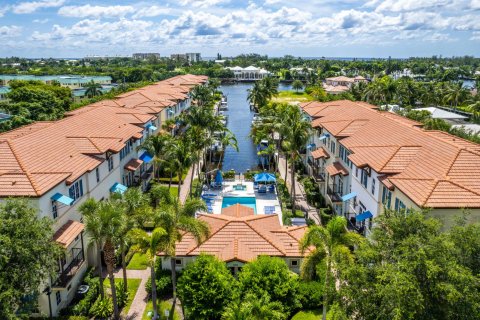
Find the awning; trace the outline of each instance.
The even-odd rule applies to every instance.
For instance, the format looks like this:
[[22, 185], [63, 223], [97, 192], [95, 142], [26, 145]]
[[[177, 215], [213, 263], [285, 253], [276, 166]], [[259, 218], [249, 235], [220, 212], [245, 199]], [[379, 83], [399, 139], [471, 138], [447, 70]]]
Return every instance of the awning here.
[[358, 195], [354, 192], [352, 192], [343, 196], [342, 197], [342, 202], [348, 201], [349, 200], [357, 196]]
[[151, 124], [150, 124], [146, 126], [146, 128], [153, 131], [157, 130], [157, 127]]
[[259, 173], [254, 176], [254, 181], [257, 182], [276, 182], [276, 178], [274, 174], [268, 173]]
[[356, 221], [358, 222], [363, 221], [365, 220], [373, 217], [373, 215], [370, 211], [366, 211], [356, 216]]
[[67, 205], [71, 206], [73, 204], [74, 200], [74, 199], [71, 198], [60, 193], [56, 193], [55, 195], [51, 197], [51, 200], [59, 202], [64, 204]]
[[313, 150], [311, 154], [314, 159], [324, 158], [328, 159], [330, 157], [327, 151], [323, 148], [324, 147], [318, 149], [314, 151]]
[[135, 171], [140, 167], [143, 162], [142, 160], [136, 159], [132, 159], [123, 167], [127, 170], [131, 171]]
[[53, 240], [65, 248], [67, 248], [84, 229], [84, 224], [77, 221], [69, 220], [60, 228], [56, 231], [53, 237]]
[[115, 183], [110, 189], [111, 192], [114, 193], [118, 193], [123, 194], [128, 188], [125, 186], [119, 183]]
[[319, 136], [319, 140], [323, 140], [328, 138], [329, 136], [330, 138], [330, 134], [326, 133], [327, 134], [323, 134], [320, 138]]
[[152, 162], [153, 158], [148, 152], [144, 152], [139, 158], [141, 160], [146, 163]]
[[384, 175], [379, 177], [378, 176], [379, 181], [385, 185], [389, 190], [394, 190], [395, 188], [395, 187], [389, 179], [388, 176]]
[[341, 174], [341, 175], [346, 176], [349, 174], [348, 170], [341, 164], [338, 162], [334, 162], [333, 164], [326, 167], [326, 171], [330, 174], [329, 175], [333, 177], [333, 176]]
[[305, 148], [309, 149], [316, 148], [316, 144], [313, 143], [306, 146], [308, 147]]

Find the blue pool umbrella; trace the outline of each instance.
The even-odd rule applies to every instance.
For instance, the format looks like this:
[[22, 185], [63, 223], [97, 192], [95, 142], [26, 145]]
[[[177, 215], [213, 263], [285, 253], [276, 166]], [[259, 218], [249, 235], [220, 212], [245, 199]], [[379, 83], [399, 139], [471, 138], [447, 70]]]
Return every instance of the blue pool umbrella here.
[[219, 185], [223, 183], [223, 179], [222, 174], [220, 170], [218, 170], [215, 177], [215, 182], [218, 186]]
[[276, 178], [274, 174], [268, 173], [259, 173], [254, 176], [254, 181], [257, 182], [276, 182]]

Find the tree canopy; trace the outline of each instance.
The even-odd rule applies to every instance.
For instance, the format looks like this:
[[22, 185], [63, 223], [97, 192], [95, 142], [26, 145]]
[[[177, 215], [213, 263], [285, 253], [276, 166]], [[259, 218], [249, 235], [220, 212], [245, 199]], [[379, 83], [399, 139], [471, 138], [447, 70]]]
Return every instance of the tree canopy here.
[[52, 239], [53, 235], [50, 219], [38, 217], [38, 211], [26, 199], [9, 199], [0, 204], [0, 319], [16, 319], [15, 312], [20, 311], [27, 301], [35, 303], [40, 285], [50, 276], [54, 276], [55, 269], [61, 250]]

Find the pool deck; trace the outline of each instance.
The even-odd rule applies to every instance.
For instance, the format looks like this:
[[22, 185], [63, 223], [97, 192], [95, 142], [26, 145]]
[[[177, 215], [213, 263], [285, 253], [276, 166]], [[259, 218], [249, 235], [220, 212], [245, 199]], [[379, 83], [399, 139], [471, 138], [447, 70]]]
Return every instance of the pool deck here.
[[[223, 197], [256, 197], [256, 214], [265, 214], [265, 206], [272, 206], [276, 208], [274, 213], [278, 215], [281, 223], [282, 223], [282, 214], [280, 204], [278, 200], [276, 192], [272, 193], [269, 192], [265, 193], [258, 193], [254, 188], [253, 182], [235, 180], [237, 181], [224, 181], [222, 189], [212, 189], [202, 192], [205, 194], [215, 194], [214, 200], [212, 204], [212, 214], [221, 214], [222, 208]], [[234, 186], [241, 184], [246, 186], [246, 190], [235, 190]]]

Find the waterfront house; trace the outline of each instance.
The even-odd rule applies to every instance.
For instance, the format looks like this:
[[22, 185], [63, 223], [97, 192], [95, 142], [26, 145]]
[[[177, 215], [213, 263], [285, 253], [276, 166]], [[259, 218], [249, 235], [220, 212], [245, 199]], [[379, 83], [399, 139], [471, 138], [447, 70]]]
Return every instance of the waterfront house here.
[[[182, 270], [188, 263], [193, 261], [201, 252], [213, 255], [225, 262], [234, 275], [240, 270], [244, 264], [255, 259], [261, 255], [265, 255], [282, 258], [293, 272], [299, 273], [303, 256], [299, 248], [299, 243], [306, 230], [307, 226], [282, 226], [277, 214], [255, 214], [253, 208], [238, 204], [222, 209], [222, 214], [200, 214], [199, 219], [205, 221], [210, 226], [210, 236], [199, 246], [192, 235], [188, 233], [183, 235], [181, 241], [176, 244], [176, 251], [175, 264], [177, 270]], [[165, 257], [164, 252], [158, 255], [163, 257], [161, 266], [165, 269], [171, 269], [170, 257]]]
[[260, 80], [271, 75], [271, 73], [266, 70], [262, 68], [258, 68], [254, 66], [251, 66], [244, 68], [237, 66], [233, 67], [227, 67], [225, 68], [231, 70], [234, 74], [235, 80], [240, 81], [253, 81]]
[[345, 216], [361, 227], [367, 230], [371, 227], [373, 218], [383, 212], [384, 208], [413, 210], [430, 209], [429, 215], [443, 220], [446, 227], [452, 226], [456, 218], [464, 208], [471, 212], [468, 218], [472, 221], [480, 221], [480, 145], [462, 139], [439, 131], [430, 131], [422, 129], [422, 124], [389, 112], [380, 112], [377, 107], [364, 102], [344, 101], [324, 102], [315, 102], [303, 103], [301, 107], [314, 128], [307, 150], [305, 160], [309, 172], [316, 180], [321, 192], [336, 214]]
[[365, 83], [369, 81], [361, 76], [357, 76], [353, 78], [344, 76], [338, 76], [334, 77], [326, 78], [323, 87], [327, 93], [332, 94], [339, 94], [347, 91], [356, 83], [363, 82]]

